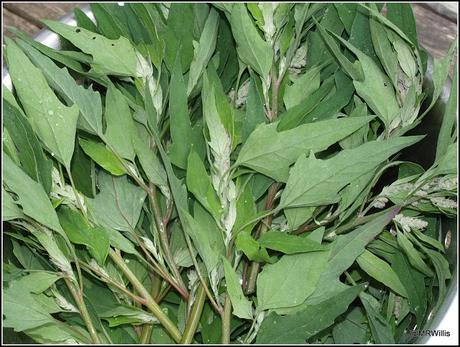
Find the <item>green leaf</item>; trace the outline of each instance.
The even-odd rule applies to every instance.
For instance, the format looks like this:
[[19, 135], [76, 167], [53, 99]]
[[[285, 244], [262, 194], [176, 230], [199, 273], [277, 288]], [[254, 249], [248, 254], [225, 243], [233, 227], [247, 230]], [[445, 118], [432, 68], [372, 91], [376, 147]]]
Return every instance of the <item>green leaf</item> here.
[[33, 179], [41, 184], [47, 194], [51, 189], [51, 178], [52, 162], [44, 154], [40, 144], [27, 119], [22, 115], [18, 109], [13, 106], [6, 100], [3, 101], [3, 123], [5, 127], [14, 143], [15, 147], [19, 149], [18, 153], [18, 158], [21, 164], [21, 168]]
[[181, 58], [182, 73], [186, 72], [189, 68], [193, 57], [193, 41], [194, 39], [193, 32], [195, 16], [193, 11], [192, 4], [171, 4], [168, 15], [166, 30], [161, 37], [165, 43], [165, 61], [168, 68], [171, 72], [175, 63], [177, 55]]
[[51, 286], [56, 281], [61, 277], [56, 274], [45, 272], [35, 272], [16, 280], [10, 282], [8, 288], [4, 288], [3, 306], [3, 314], [5, 317], [3, 322], [5, 327], [11, 327], [17, 332], [41, 326], [47, 323], [54, 323], [54, 319], [44, 308], [40, 303], [31, 293], [39, 294]]
[[105, 228], [105, 231], [109, 237], [110, 243], [113, 247], [118, 249], [126, 253], [137, 255], [139, 254], [136, 250], [132, 242], [130, 241], [126, 238], [119, 232], [113, 229], [109, 228]]
[[4, 187], [2, 185], [2, 221], [8, 221], [23, 217], [23, 215], [21, 209], [15, 203], [10, 195], [6, 192]]
[[313, 158], [300, 157], [292, 169], [286, 186], [281, 196], [280, 208], [308, 206], [318, 206], [338, 202], [340, 199], [339, 191], [354, 180], [372, 170], [392, 155], [398, 152], [402, 149], [420, 140], [420, 137], [403, 137], [380, 141], [374, 141], [368, 142], [356, 148], [339, 152], [336, 156], [326, 160], [321, 160]]
[[434, 275], [432, 271], [424, 261], [419, 252], [415, 248], [411, 242], [402, 232], [398, 231], [397, 234], [397, 240], [398, 244], [407, 256], [411, 265], [421, 272], [430, 277]]
[[7, 40], [8, 45], [7, 50], [7, 57], [9, 64], [9, 72], [17, 93], [32, 126], [37, 135], [46, 146], [48, 151], [67, 168], [70, 168], [70, 163], [74, 149], [76, 126], [79, 110], [76, 104], [71, 107], [65, 106], [56, 96], [48, 85], [41, 71], [35, 67], [21, 50], [11, 40]]
[[[245, 184], [244, 187], [238, 187], [240, 192], [236, 204], [236, 217], [235, 222], [233, 226], [233, 231], [235, 235], [240, 229], [242, 227], [249, 222], [253, 221], [257, 216], [257, 208], [255, 203], [255, 199], [253, 195], [252, 190], [249, 184]], [[258, 222], [252, 222], [240, 231], [250, 233], [253, 228]]]
[[106, 311], [99, 314], [100, 317], [105, 320], [109, 323], [109, 327], [115, 327], [124, 324], [139, 325], [147, 323], [158, 323], [158, 320], [151, 314], [143, 310], [133, 306], [125, 305], [121, 305], [117, 307]]
[[220, 258], [225, 252], [225, 248], [222, 235], [217, 225], [213, 219], [199, 204], [194, 204], [194, 210], [195, 214], [193, 217], [185, 210], [181, 211], [184, 218], [182, 222], [185, 230], [192, 240], [195, 247], [206, 266], [208, 273], [210, 273], [215, 270], [220, 262]]
[[106, 131], [104, 136], [107, 142], [121, 157], [133, 161], [135, 155], [133, 143], [134, 136], [137, 136], [135, 127], [131, 112], [127, 102], [122, 93], [115, 87], [115, 86], [110, 85], [107, 91], [106, 98], [105, 118], [107, 124]]
[[313, 123], [303, 124], [293, 129], [279, 132], [276, 129], [278, 123], [268, 124], [261, 124], [253, 131], [241, 149], [235, 165], [240, 165], [249, 167], [279, 181], [285, 182], [289, 175], [289, 166], [296, 161], [299, 155], [313, 151], [317, 152], [323, 150], [352, 133], [370, 121], [373, 117], [358, 117], [354, 118], [348, 118], [336, 119]]
[[323, 120], [334, 118], [339, 114], [343, 107], [345, 107], [350, 101], [355, 91], [352, 80], [341, 70], [340, 70], [334, 74], [335, 86], [335, 91], [331, 96], [330, 94], [309, 113], [303, 120], [304, 123]]
[[320, 85], [320, 72], [323, 66], [315, 66], [311, 68], [293, 82], [293, 84], [287, 87], [286, 87], [283, 98], [286, 109], [289, 109], [296, 105], [300, 103], [311, 95], [314, 91], [318, 89]]
[[337, 11], [338, 15], [344, 26], [346, 31], [350, 35], [351, 33], [353, 22], [355, 18], [357, 11], [357, 4], [351, 3], [335, 3], [334, 5]]
[[93, 216], [100, 225], [122, 231], [133, 231], [136, 227], [146, 195], [145, 191], [129, 182], [127, 176], [113, 177], [101, 171], [98, 176], [98, 184], [100, 191], [93, 200], [89, 198], [88, 203]]
[[201, 35], [199, 43], [196, 45], [193, 59], [190, 66], [189, 76], [187, 88], [187, 95], [191, 94], [208, 63], [215, 50], [219, 23], [219, 16], [216, 10], [211, 9], [206, 20], [204, 28]]
[[[280, 120], [277, 129], [281, 131], [289, 130], [294, 128], [300, 124], [312, 122], [312, 121], [317, 120], [313, 115], [316, 108], [320, 109], [324, 104], [322, 101], [326, 99], [333, 89], [334, 85], [333, 78], [329, 78], [324, 81], [318, 89], [311, 94], [309, 98], [306, 99], [298, 105], [294, 106], [279, 116]], [[316, 110], [321, 114], [323, 110]], [[335, 94], [342, 94], [341, 91]], [[328, 116], [332, 116], [331, 115], [328, 111]], [[331, 101], [335, 99], [331, 98]]]
[[77, 26], [82, 27], [85, 29], [93, 32], [97, 32], [97, 28], [95, 23], [78, 7], [77, 7], [73, 10], [75, 18], [77, 22]]
[[361, 307], [355, 307], [344, 317], [343, 321], [337, 322], [333, 327], [332, 332], [334, 343], [339, 344], [366, 344], [368, 337], [368, 329], [367, 320], [365, 316]]
[[[87, 68], [80, 61], [76, 60], [76, 57], [69, 56], [68, 51], [64, 51], [51, 48], [39, 42], [34, 40], [24, 33], [14, 29], [10, 29], [21, 39], [19, 40], [25, 42], [47, 56], [48, 57], [81, 74], [88, 77], [102, 85], [106, 85], [110, 81], [107, 76], [99, 76], [91, 72], [87, 72]], [[84, 53], [71, 51], [74, 53], [80, 53], [80, 55], [85, 55]], [[86, 61], [83, 63], [86, 64]]]
[[447, 151], [449, 145], [452, 141], [452, 133], [456, 128], [457, 106], [457, 83], [458, 79], [457, 64], [453, 74], [453, 79], [449, 96], [442, 120], [441, 127], [439, 131], [436, 149], [436, 160], [440, 159]]
[[430, 259], [435, 269], [439, 288], [438, 297], [435, 306], [434, 310], [437, 311], [442, 303], [446, 295], [447, 291], [446, 284], [445, 285], [446, 280], [451, 278], [451, 275], [448, 262], [444, 256], [437, 252], [432, 250], [426, 250], [426, 253]]
[[240, 280], [228, 260], [224, 257], [222, 257], [224, 268], [226, 284], [227, 291], [231, 301], [233, 310], [233, 314], [238, 317], [244, 319], [252, 319], [253, 315], [252, 305], [250, 301], [244, 295], [240, 284]]
[[398, 61], [397, 56], [392, 47], [389, 39], [385, 29], [385, 26], [375, 19], [370, 17], [369, 22], [372, 42], [374, 47], [374, 50], [378, 57], [386, 73], [392, 82], [394, 87], [397, 88], [398, 76]]
[[282, 316], [272, 313], [263, 321], [257, 336], [257, 343], [267, 343], [274, 344], [279, 343], [304, 344], [307, 339], [315, 335], [333, 324], [336, 317], [346, 311], [349, 306], [363, 289], [363, 286], [349, 287], [337, 295], [331, 297], [316, 305], [309, 305], [300, 311], [294, 314]]
[[434, 248], [443, 253], [445, 252], [445, 249], [441, 242], [425, 234], [418, 230], [412, 230], [411, 232], [421, 241], [424, 243], [429, 245]]
[[393, 269], [406, 289], [408, 295], [408, 299], [411, 312], [415, 314], [419, 327], [423, 322], [424, 317], [427, 307], [427, 301], [424, 278], [425, 276], [420, 272], [410, 266], [405, 256], [400, 251], [394, 254], [391, 264]]
[[[366, 311], [367, 317], [368, 315], [369, 324], [375, 343], [380, 344], [393, 344], [395, 343], [391, 327], [387, 321], [375, 308], [373, 302], [377, 300], [365, 292], [360, 293], [360, 298]], [[375, 303], [378, 304], [378, 302]]]
[[382, 232], [383, 228], [390, 222], [397, 212], [397, 208], [396, 210], [391, 210], [372, 220], [351, 232], [344, 235], [339, 235], [334, 243], [327, 267], [327, 271], [322, 274], [323, 283], [331, 280], [337, 278], [353, 264], [358, 256], [359, 256], [364, 252], [366, 245]]
[[15, 193], [18, 198], [16, 203], [22, 207], [24, 214], [34, 219], [40, 223], [59, 233], [63, 233], [58, 218], [46, 193], [41, 185], [32, 179], [13, 163], [7, 155], [3, 155], [3, 182], [7, 187], [10, 190]]
[[60, 68], [49, 58], [42, 54], [34, 48], [21, 40], [18, 44], [20, 45], [31, 60], [42, 72], [50, 85], [65, 101], [69, 105], [76, 104], [80, 111], [80, 117], [77, 123], [78, 127], [90, 133], [98, 135], [102, 135], [102, 108], [101, 99], [99, 92], [95, 91], [90, 87], [86, 89], [81, 85], [78, 85], [74, 78], [69, 73], [66, 68]]
[[262, 94], [259, 90], [257, 81], [255, 76], [252, 74], [250, 81], [249, 89], [247, 98], [246, 103], [246, 108], [242, 124], [242, 142], [244, 143], [248, 137], [258, 125], [265, 122], [265, 115], [263, 106], [264, 102]]
[[87, 247], [90, 253], [99, 264], [103, 265], [108, 254], [110, 244], [109, 241], [109, 237], [107, 231], [101, 227], [91, 227], [82, 215], [78, 212], [69, 208], [63, 207], [59, 210], [59, 219], [63, 228], [71, 242], [84, 245]]
[[416, 23], [411, 4], [409, 3], [388, 3], [386, 7], [387, 9], [386, 17], [404, 32], [414, 45], [418, 48], [418, 37], [416, 27]]
[[96, 195], [95, 179], [96, 181], [95, 172], [96, 168], [94, 163], [89, 156], [85, 154], [79, 142], [77, 142], [71, 164], [71, 175], [74, 181], [75, 186], [76, 190], [88, 197], [92, 198]]
[[330, 252], [311, 252], [306, 253], [287, 255], [282, 256], [279, 261], [273, 264], [265, 265], [262, 271], [257, 278], [257, 287], [258, 309], [261, 310], [282, 308], [296, 306], [305, 301], [314, 291], [321, 275], [325, 268], [329, 257]]
[[[394, 89], [389, 78], [379, 67], [374, 60], [351, 44], [340, 37], [335, 35], [338, 40], [347, 48], [356, 55], [360, 64], [362, 71], [362, 78], [351, 75], [357, 93], [362, 98], [384, 123], [387, 127], [398, 114], [399, 108]], [[330, 34], [324, 33], [325, 36]]]
[[230, 21], [233, 35], [237, 45], [237, 49], [239, 57], [244, 63], [251, 66], [263, 79], [267, 79], [272, 65], [273, 53], [269, 43], [265, 42], [259, 34], [250, 17], [246, 9], [245, 4], [234, 4], [232, 8]]
[[187, 159], [190, 150], [192, 139], [192, 129], [187, 102], [187, 98], [186, 87], [183, 79], [179, 56], [178, 56], [171, 75], [169, 102], [170, 128], [172, 143], [168, 150], [172, 163], [181, 168], [186, 168], [187, 164]]
[[145, 173], [150, 182], [159, 187], [165, 196], [170, 196], [166, 173], [163, 165], [154, 150], [153, 145], [153, 141], [145, 127], [141, 125], [137, 125], [136, 135], [133, 139], [133, 143], [136, 154]]
[[434, 105], [440, 96], [444, 87], [446, 81], [450, 70], [452, 60], [454, 56], [456, 45], [456, 41], [454, 41], [450, 47], [448, 52], [446, 56], [440, 59], [434, 58], [433, 61], [433, 70], [432, 74], [433, 88], [433, 93], [431, 101], [427, 109], [426, 108], [421, 117], [429, 112], [429, 111]]
[[80, 138], [79, 143], [85, 153], [100, 166], [112, 174], [118, 176], [126, 174], [126, 171], [123, 165], [117, 157], [102, 143], [87, 140]]
[[408, 293], [396, 274], [388, 263], [376, 256], [372, 253], [366, 250], [356, 259], [356, 260], [361, 269], [363, 270], [372, 277], [386, 286], [392, 289], [396, 293], [404, 297], [408, 297]]
[[153, 63], [157, 69], [161, 67], [161, 62], [164, 56], [165, 45], [164, 41], [160, 39], [156, 25], [156, 20], [153, 8], [152, 8], [151, 4], [135, 3], [130, 3], [129, 5], [137, 16], [140, 21], [147, 32], [150, 40], [149, 42], [151, 49], [149, 49], [150, 57]]
[[273, 231], [273, 232], [264, 233], [259, 239], [260, 246], [270, 249], [278, 251], [287, 254], [303, 253], [308, 252], [324, 251], [330, 248], [308, 238], [292, 235], [286, 233]]
[[81, 343], [86, 344], [90, 342], [89, 334], [85, 335], [77, 333], [71, 325], [62, 322], [54, 321], [55, 322], [50, 322], [35, 328], [28, 329], [23, 332], [33, 339], [35, 343], [46, 344], [65, 344], [72, 343], [79, 344]]
[[138, 77], [136, 52], [129, 40], [122, 36], [116, 40], [111, 40], [101, 35], [92, 32], [80, 27], [74, 27], [58, 22], [47, 20], [42, 21], [53, 31], [65, 38], [85, 53], [92, 55], [93, 59], [91, 63], [92, 70], [90, 72], [102, 75], [114, 75]]
[[201, 159], [196, 152], [192, 150], [189, 155], [188, 162], [186, 180], [188, 190], [192, 193], [195, 197], [211, 214], [218, 223], [222, 212], [221, 204], [212, 184], [211, 179], [208, 174]]
[[[203, 82], [202, 97], [204, 113], [204, 119], [210, 132], [210, 146], [212, 147], [218, 144], [215, 137], [222, 135], [223, 139], [221, 145], [224, 144], [228, 146], [226, 137], [229, 137], [231, 142], [231, 149], [235, 148], [239, 140], [239, 136], [235, 118], [235, 111], [230, 104], [228, 97], [225, 93], [220, 79], [213, 65], [211, 63], [203, 77]], [[227, 135], [220, 129], [220, 125], [217, 123], [221, 123], [226, 131]], [[219, 144], [217, 150], [221, 153], [222, 149]], [[212, 113], [215, 107], [216, 113]]]
[[237, 235], [235, 242], [237, 249], [244, 253], [247, 258], [252, 261], [259, 262], [263, 262], [272, 263], [273, 261], [268, 254], [266, 249], [260, 246], [260, 245], [251, 235], [249, 230], [239, 232]]
[[297, 207], [293, 208], [288, 208], [284, 209], [284, 213], [288, 222], [289, 229], [294, 230], [311, 219], [313, 217], [316, 207]]

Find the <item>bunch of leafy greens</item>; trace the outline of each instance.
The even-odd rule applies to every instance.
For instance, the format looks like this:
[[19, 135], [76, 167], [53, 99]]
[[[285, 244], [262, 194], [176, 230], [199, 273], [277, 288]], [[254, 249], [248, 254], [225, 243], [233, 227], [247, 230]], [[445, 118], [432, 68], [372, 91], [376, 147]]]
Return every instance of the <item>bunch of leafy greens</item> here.
[[432, 67], [433, 89], [428, 93], [423, 85], [428, 56], [418, 45], [414, 18], [409, 4], [373, 4], [282, 3], [154, 4], [91, 4], [97, 24], [76, 8], [77, 27], [46, 20], [45, 24], [61, 37], [61, 50], [52, 49], [13, 29], [16, 40], [6, 39], [5, 57], [14, 89], [3, 89], [3, 211], [5, 254], [3, 269], [3, 325], [39, 343], [380, 343], [411, 342], [408, 330], [423, 327], [443, 302], [451, 274], [440, 226], [440, 218], [456, 218], [457, 175], [456, 74], [438, 136], [435, 161], [426, 167], [404, 160], [400, 153], [410, 146], [416, 153], [423, 137], [406, 134], [422, 121], [440, 96], [450, 69], [454, 46], [443, 59], [428, 60]]

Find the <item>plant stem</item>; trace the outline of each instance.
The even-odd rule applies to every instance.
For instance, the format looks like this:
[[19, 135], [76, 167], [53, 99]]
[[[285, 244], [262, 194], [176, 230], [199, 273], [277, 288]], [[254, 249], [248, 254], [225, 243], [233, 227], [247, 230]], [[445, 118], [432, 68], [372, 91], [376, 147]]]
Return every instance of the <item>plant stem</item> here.
[[153, 213], [155, 222], [158, 232], [160, 236], [160, 240], [163, 251], [169, 266], [170, 267], [176, 281], [188, 298], [188, 292], [178, 269], [177, 265], [175, 264], [171, 250], [169, 246], [169, 242], [165, 224], [161, 214], [161, 212], [156, 193], [156, 189], [154, 185], [150, 185], [150, 189], [149, 198]]
[[[152, 282], [151, 294], [158, 304], [161, 300], [161, 298], [159, 298], [161, 289], [162, 282], [161, 278], [157, 275], [153, 275]], [[152, 323], [150, 324], [145, 324], [143, 325], [140, 337], [140, 344], [149, 344], [150, 341], [153, 328], [153, 324]]]
[[228, 344], [230, 343], [231, 323], [231, 302], [228, 294], [227, 293], [225, 300], [224, 306], [224, 310], [221, 317], [222, 323], [222, 335], [221, 340], [222, 344]]
[[82, 293], [78, 291], [74, 283], [65, 277], [65, 282], [75, 301], [78, 307], [81, 316], [84, 322], [91, 337], [93, 344], [101, 344], [99, 337], [95, 328], [93, 324], [83, 298]]
[[196, 298], [189, 316], [180, 343], [185, 344], [190, 344], [192, 341], [202, 314], [203, 309], [206, 297], [206, 292], [204, 286], [200, 285], [197, 292]]
[[[253, 262], [251, 268], [249, 277], [247, 283], [246, 290], [246, 294], [250, 294], [254, 293], [256, 284], [257, 277], [260, 269], [260, 263]], [[273, 183], [270, 187], [268, 192], [267, 199], [265, 205], [265, 209], [269, 210], [273, 208], [275, 197], [277, 192], [280, 187], [280, 183]], [[272, 213], [271, 215], [267, 216], [265, 220], [260, 224], [255, 236], [257, 239], [261, 235], [265, 233], [270, 227], [273, 217]]]
[[100, 277], [97, 277], [98, 279], [106, 283], [115, 287], [131, 298], [131, 299], [140, 304], [143, 305], [145, 304], [145, 300], [142, 298], [136, 295], [130, 291], [122, 285], [118, 283], [113, 280], [89, 265], [81, 261], [79, 261], [80, 264], [86, 271], [94, 276], [95, 275], [90, 272], [93, 272]]
[[129, 281], [137, 291], [145, 300], [145, 305], [156, 317], [163, 326], [168, 332], [174, 340], [178, 343], [182, 337], [180, 332], [178, 329], [165, 313], [162, 311], [160, 307], [155, 301], [150, 294], [138, 279], [132, 272], [126, 264], [120, 254], [111, 249], [109, 252], [111, 258], [124, 274], [128, 279]]

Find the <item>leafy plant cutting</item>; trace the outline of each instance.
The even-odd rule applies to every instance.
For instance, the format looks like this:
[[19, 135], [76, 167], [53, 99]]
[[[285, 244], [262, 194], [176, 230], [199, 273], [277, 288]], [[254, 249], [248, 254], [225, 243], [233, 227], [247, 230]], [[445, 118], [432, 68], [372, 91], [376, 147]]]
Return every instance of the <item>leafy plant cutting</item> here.
[[[15, 39], [5, 38], [4, 56], [13, 88], [3, 87], [3, 161], [2, 210], [4, 251], [3, 266], [3, 326], [23, 341], [54, 344], [275, 343], [382, 344], [415, 342], [409, 331], [424, 328], [443, 303], [453, 272], [447, 255], [452, 249], [442, 225], [457, 218], [457, 70], [437, 136], [435, 156], [429, 165], [422, 166], [409, 155], [420, 150], [425, 135], [417, 130], [441, 96], [455, 55], [455, 44], [443, 59], [431, 58], [419, 45], [411, 4], [305, 3], [124, 3], [92, 3], [93, 22], [81, 9], [75, 9], [76, 27], [53, 21], [43, 21], [61, 40], [59, 50], [45, 46], [12, 27]], [[432, 71], [432, 86], [428, 88], [425, 79], [427, 65]]]

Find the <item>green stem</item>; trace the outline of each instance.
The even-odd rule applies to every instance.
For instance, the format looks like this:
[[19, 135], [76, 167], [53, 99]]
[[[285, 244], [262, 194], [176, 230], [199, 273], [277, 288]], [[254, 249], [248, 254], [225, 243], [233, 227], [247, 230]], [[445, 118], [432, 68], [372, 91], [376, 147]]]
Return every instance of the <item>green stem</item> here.
[[231, 302], [229, 297], [227, 293], [224, 305], [224, 310], [221, 318], [222, 320], [222, 335], [221, 340], [222, 344], [228, 344], [230, 343], [231, 323]]
[[[247, 284], [246, 290], [246, 294], [251, 294], [255, 292], [256, 282], [257, 278], [260, 268], [260, 263], [252, 262], [251, 270]], [[273, 183], [270, 187], [268, 192], [267, 199], [265, 204], [265, 208], [270, 210], [273, 206], [276, 195], [280, 187], [280, 183]], [[264, 234], [270, 227], [272, 220], [272, 213], [266, 217], [265, 222], [261, 223], [257, 233], [255, 236], [257, 238]]]
[[155, 222], [160, 238], [161, 245], [168, 264], [174, 276], [174, 278], [177, 283], [181, 288], [185, 296], [188, 297], [188, 292], [178, 269], [177, 265], [175, 264], [171, 250], [169, 246], [169, 242], [166, 229], [166, 225], [164, 224], [161, 212], [156, 193], [156, 189], [154, 185], [150, 185], [150, 189], [149, 198], [152, 209]]
[[160, 307], [155, 301], [150, 294], [138, 279], [132, 272], [126, 264], [123, 259], [118, 253], [111, 249], [109, 253], [111, 258], [124, 274], [128, 279], [129, 281], [137, 291], [145, 300], [145, 305], [156, 317], [160, 323], [168, 332], [174, 340], [178, 343], [182, 337], [180, 332], [178, 329], [165, 313], [162, 311]]
[[[159, 303], [161, 301], [159, 297], [161, 289], [162, 281], [160, 277], [156, 275], [153, 275], [152, 282], [151, 296]], [[140, 337], [140, 344], [149, 344], [151, 339], [151, 336], [153, 328], [153, 324], [144, 324], [142, 328], [141, 334]]]
[[75, 285], [69, 279], [65, 279], [66, 284], [74, 299], [78, 307], [81, 316], [84, 322], [91, 337], [93, 344], [101, 344], [99, 337], [95, 328], [93, 324], [83, 298], [82, 293], [78, 291]]
[[204, 287], [201, 284], [198, 290], [196, 298], [186, 324], [180, 343], [185, 344], [191, 344], [192, 340], [198, 326], [199, 321], [201, 317], [206, 297], [206, 292]]

